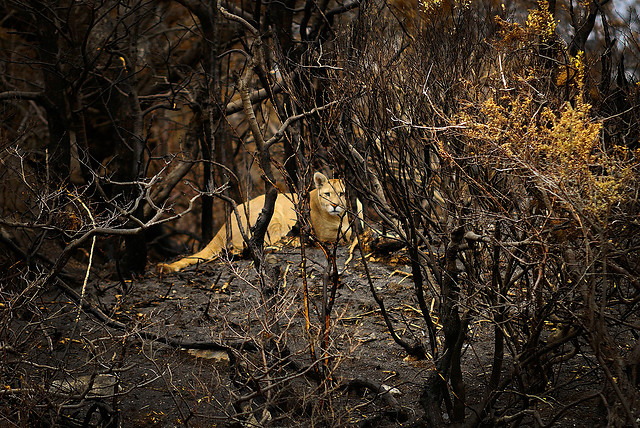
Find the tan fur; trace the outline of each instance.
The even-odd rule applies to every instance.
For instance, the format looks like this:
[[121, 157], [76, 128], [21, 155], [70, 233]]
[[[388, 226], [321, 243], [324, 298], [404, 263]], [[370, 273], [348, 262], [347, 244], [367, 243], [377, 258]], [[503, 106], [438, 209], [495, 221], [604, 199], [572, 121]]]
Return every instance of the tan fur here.
[[[342, 230], [346, 239], [351, 239], [351, 232], [345, 211], [344, 184], [342, 180], [336, 179], [327, 179], [323, 174], [316, 172], [314, 176], [315, 189], [310, 192], [310, 213], [311, 221], [315, 235], [321, 241], [335, 241], [338, 237], [338, 231]], [[243, 249], [244, 242], [235, 214], [231, 213], [230, 239], [227, 240], [227, 229], [224, 225], [207, 246], [197, 253], [170, 264], [158, 264], [158, 271], [165, 272], [174, 272], [196, 263], [208, 261], [213, 259], [226, 248], [231, 252], [237, 253]], [[290, 193], [280, 193], [276, 200], [273, 216], [269, 224], [265, 238], [265, 245], [272, 245], [288, 234], [297, 221], [295, 206], [297, 195]], [[245, 233], [250, 233], [248, 225], [254, 225], [264, 205], [265, 196], [261, 195], [244, 204], [238, 206], [238, 213]]]

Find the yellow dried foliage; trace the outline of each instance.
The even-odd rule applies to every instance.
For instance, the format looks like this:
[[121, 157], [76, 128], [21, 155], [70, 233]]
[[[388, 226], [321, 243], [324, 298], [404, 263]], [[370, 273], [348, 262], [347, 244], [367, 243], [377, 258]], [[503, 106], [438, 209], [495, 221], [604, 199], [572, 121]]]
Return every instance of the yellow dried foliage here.
[[538, 8], [529, 10], [529, 14], [523, 26], [517, 23], [513, 23], [506, 21], [499, 17], [495, 17], [499, 28], [498, 34], [500, 39], [499, 44], [513, 48], [520, 48], [528, 46], [534, 40], [548, 43], [554, 39], [557, 25], [549, 9], [549, 5], [546, 0], [538, 1]]
[[539, 35], [544, 43], [553, 39], [556, 29], [556, 23], [552, 14], [549, 9], [549, 5], [546, 0], [538, 1], [538, 9], [529, 10], [529, 15], [525, 24], [528, 32]]
[[[469, 125], [465, 133], [475, 142], [473, 150], [479, 161], [497, 167], [523, 171], [526, 176], [533, 177], [554, 195], [559, 196], [594, 219], [605, 221], [613, 205], [625, 199], [625, 183], [631, 178], [631, 167], [627, 161], [632, 157], [627, 148], [620, 147], [607, 151], [603, 150], [601, 143], [602, 122], [591, 118], [591, 105], [585, 102], [581, 90], [573, 101], [555, 108], [549, 105], [541, 106], [531, 94], [514, 91], [496, 100], [490, 99], [484, 102], [478, 115], [466, 113], [459, 117], [460, 122]], [[571, 61], [576, 73], [577, 88], [583, 89], [584, 68], [581, 54]]]
[[467, 9], [471, 4], [471, 0], [419, 0], [420, 10], [428, 16], [435, 13], [450, 13], [452, 9], [457, 8]]
[[558, 86], [562, 86], [568, 83], [573, 86], [577, 86], [578, 89], [583, 90], [584, 86], [585, 67], [584, 60], [584, 51], [579, 51], [576, 57], [572, 57], [567, 65], [562, 67], [558, 72], [556, 83]]

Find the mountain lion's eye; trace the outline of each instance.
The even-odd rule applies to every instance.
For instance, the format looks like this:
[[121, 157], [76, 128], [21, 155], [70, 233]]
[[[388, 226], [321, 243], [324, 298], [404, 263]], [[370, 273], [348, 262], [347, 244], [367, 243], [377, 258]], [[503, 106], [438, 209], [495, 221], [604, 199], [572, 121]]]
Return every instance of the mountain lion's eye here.
[[331, 195], [331, 193], [329, 192], [325, 192], [324, 195], [326, 197], [330, 197]]

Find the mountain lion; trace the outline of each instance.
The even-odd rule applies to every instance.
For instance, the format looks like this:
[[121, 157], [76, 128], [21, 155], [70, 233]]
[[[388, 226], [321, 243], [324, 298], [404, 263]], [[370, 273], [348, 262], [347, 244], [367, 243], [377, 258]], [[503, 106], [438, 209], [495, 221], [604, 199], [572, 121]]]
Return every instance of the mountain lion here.
[[[316, 237], [321, 241], [335, 241], [338, 237], [350, 240], [352, 235], [345, 209], [346, 205], [344, 181], [337, 179], [329, 179], [320, 172], [315, 172], [314, 177], [315, 188], [310, 193], [310, 215], [312, 227]], [[194, 264], [211, 260], [226, 248], [231, 252], [241, 252], [244, 246], [244, 242], [236, 217], [232, 212], [229, 236], [227, 240], [227, 227], [223, 226], [207, 246], [197, 253], [170, 264], [158, 264], [158, 271], [165, 272], [174, 272]], [[298, 198], [296, 194], [290, 193], [280, 193], [276, 200], [273, 216], [267, 229], [264, 244], [269, 245], [273, 244], [288, 234], [297, 221], [295, 206]], [[261, 195], [237, 207], [238, 212], [245, 233], [250, 233], [250, 227], [247, 227], [247, 218], [250, 225], [254, 225], [265, 203], [265, 195]], [[361, 214], [361, 207], [358, 201], [359, 217]]]

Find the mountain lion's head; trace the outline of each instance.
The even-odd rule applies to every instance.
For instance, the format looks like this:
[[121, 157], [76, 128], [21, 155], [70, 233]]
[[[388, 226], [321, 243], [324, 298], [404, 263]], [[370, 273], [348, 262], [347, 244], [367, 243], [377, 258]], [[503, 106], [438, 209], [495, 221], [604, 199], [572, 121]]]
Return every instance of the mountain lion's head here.
[[314, 180], [315, 186], [318, 191], [318, 200], [320, 207], [330, 215], [341, 216], [345, 211], [346, 203], [344, 182], [339, 179], [333, 179], [329, 180], [326, 176], [319, 172], [314, 173]]

